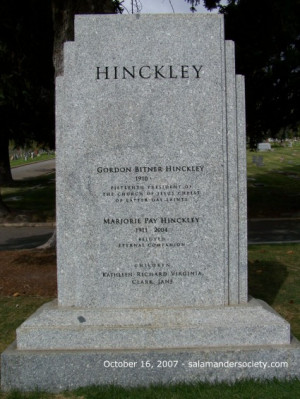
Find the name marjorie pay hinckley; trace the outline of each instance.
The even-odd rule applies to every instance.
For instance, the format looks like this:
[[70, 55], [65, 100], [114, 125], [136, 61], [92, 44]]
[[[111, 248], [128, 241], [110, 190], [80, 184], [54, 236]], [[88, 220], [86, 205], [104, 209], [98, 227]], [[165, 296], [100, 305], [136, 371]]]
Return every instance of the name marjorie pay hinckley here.
[[200, 73], [204, 65], [145, 65], [139, 66], [133, 65], [135, 66], [96, 66], [96, 80], [123, 79], [132, 79], [136, 78], [145, 79], [187, 79], [191, 78], [198, 79], [200, 78]]

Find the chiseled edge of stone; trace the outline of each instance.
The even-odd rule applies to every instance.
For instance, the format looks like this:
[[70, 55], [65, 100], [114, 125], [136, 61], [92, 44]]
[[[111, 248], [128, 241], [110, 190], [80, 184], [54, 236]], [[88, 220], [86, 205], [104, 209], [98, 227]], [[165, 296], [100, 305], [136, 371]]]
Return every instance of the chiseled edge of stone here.
[[[74, 123], [70, 114], [70, 108], [72, 108], [74, 103], [74, 94], [70, 87], [72, 87], [72, 82], [74, 78], [74, 69], [76, 66], [76, 42], [65, 42], [63, 54], [64, 60], [64, 75], [56, 78], [56, 147], [57, 151], [56, 156], [56, 207], [57, 229], [57, 276], [58, 296], [60, 303], [72, 303], [73, 298], [69, 296], [73, 293], [68, 291], [69, 284], [68, 277], [63, 270], [70, 268], [70, 262], [67, 250], [66, 240], [68, 239], [65, 212], [67, 205], [66, 197], [69, 193], [66, 193], [65, 176], [69, 161], [68, 156], [65, 152], [65, 142], [70, 140], [69, 136], [73, 134], [74, 130], [71, 125]], [[78, 278], [73, 271], [72, 277], [75, 285]], [[79, 139], [74, 137], [74, 140]]]
[[246, 136], [245, 102], [245, 87], [244, 76], [240, 75], [236, 75], [236, 81], [237, 89], [236, 93], [237, 103], [237, 129], [238, 159], [238, 186], [239, 198], [238, 196], [239, 203], [238, 207], [239, 211], [238, 215], [239, 219], [239, 274], [239, 303], [246, 303], [248, 299], [248, 258], [247, 235], [247, 181]]
[[[55, 109], [56, 151], [56, 216], [57, 224], [56, 228], [57, 240], [57, 278], [58, 292], [60, 292], [60, 287], [64, 285], [60, 277], [60, 266], [62, 262], [61, 258], [64, 251], [64, 243], [62, 231], [63, 231], [61, 219], [61, 212], [63, 212], [60, 205], [63, 201], [63, 178], [61, 174], [61, 171], [64, 167], [63, 145], [65, 128], [65, 109], [64, 105], [65, 97], [65, 85], [63, 76], [57, 76], [55, 83]], [[66, 55], [64, 51], [64, 66], [66, 61], [65, 59]]]
[[266, 312], [268, 318], [262, 319], [260, 315], [256, 321], [263, 325], [265, 322], [284, 323], [289, 325], [274, 309], [261, 300], [252, 298], [249, 302], [243, 305], [219, 306], [202, 307], [200, 306], [190, 307], [126, 308], [100, 308], [64, 307], [58, 306], [56, 299], [43, 305], [23, 323], [20, 328], [26, 328], [48, 326], [51, 328], [82, 325], [83, 326], [123, 327], [126, 326], [139, 326], [155, 328], [178, 326], [198, 325], [200, 320], [201, 326], [203, 326], [203, 320], [211, 325], [230, 325], [231, 321], [227, 319], [231, 317], [237, 321], [244, 323], [248, 317], [252, 317], [259, 313]]
[[229, 193], [228, 180], [228, 171], [227, 136], [227, 116], [226, 86], [226, 81], [225, 58], [225, 41], [224, 39], [225, 35], [224, 18], [220, 18], [220, 36], [221, 58], [222, 66], [221, 71], [222, 75], [221, 79], [222, 83], [222, 88], [224, 88], [222, 91], [222, 130], [223, 162], [224, 167], [223, 178], [223, 193], [224, 215], [223, 225], [224, 235], [224, 293], [224, 305], [229, 305], [229, 240], [228, 215], [229, 217], [228, 208], [228, 197]]
[[228, 279], [229, 293], [229, 305], [237, 304], [239, 303], [238, 272], [238, 239], [238, 197], [237, 174], [237, 153], [236, 120], [236, 86], [235, 63], [235, 49], [233, 41], [225, 41], [225, 56], [226, 96], [227, 110], [226, 114], [227, 122], [227, 142], [228, 164], [228, 248], [229, 252], [228, 256], [229, 264]]

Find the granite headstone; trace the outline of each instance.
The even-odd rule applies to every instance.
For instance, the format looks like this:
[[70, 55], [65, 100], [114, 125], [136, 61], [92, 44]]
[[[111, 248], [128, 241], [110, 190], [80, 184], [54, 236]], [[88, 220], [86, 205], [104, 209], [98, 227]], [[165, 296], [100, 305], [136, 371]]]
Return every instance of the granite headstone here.
[[[64, 45], [64, 74], [56, 81], [57, 187], [57, 244], [58, 300], [42, 307], [17, 330], [17, 341], [2, 355], [2, 384], [4, 391], [13, 388], [28, 390], [37, 388], [53, 391], [98, 383], [114, 383], [126, 385], [205, 380], [234, 380], [245, 377], [266, 378], [295, 376], [298, 372], [299, 347], [290, 344], [290, 325], [264, 304], [255, 300], [248, 301], [247, 284], [247, 238], [244, 79], [235, 73], [234, 43], [224, 40], [223, 16], [218, 15], [78, 15], [75, 21], [75, 40]], [[290, 360], [288, 372], [275, 369], [249, 369], [218, 373], [189, 366], [190, 362], [202, 359], [221, 361], [229, 357], [240, 361], [264, 359]]]
[[270, 143], [258, 143], [258, 146], [257, 147], [258, 151], [270, 151], [272, 150], [271, 145]]

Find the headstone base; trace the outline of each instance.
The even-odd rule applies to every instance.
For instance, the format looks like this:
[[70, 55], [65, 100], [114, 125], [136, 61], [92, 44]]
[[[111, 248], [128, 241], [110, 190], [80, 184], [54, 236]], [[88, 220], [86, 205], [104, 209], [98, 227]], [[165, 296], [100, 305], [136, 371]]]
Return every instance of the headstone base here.
[[86, 386], [110, 384], [127, 387], [134, 386], [147, 386], [151, 384], [173, 384], [182, 382], [195, 383], [200, 381], [219, 382], [223, 381], [230, 382], [246, 379], [286, 379], [299, 378], [300, 342], [293, 338], [290, 345], [267, 346], [253, 347], [183, 349], [169, 350], [121, 350], [106, 351], [102, 350], [58, 351], [19, 351], [13, 343], [2, 355], [2, 389], [6, 391], [14, 389], [26, 391], [40, 390], [54, 392]]
[[55, 301], [43, 306], [17, 329], [17, 343], [12, 344], [1, 356], [2, 379], [1, 384], [4, 391], [14, 389], [29, 391], [37, 389], [55, 392], [90, 385], [113, 384], [124, 386], [145, 386], [150, 384], [207, 381], [226, 381], [231, 382], [242, 379], [286, 379], [296, 377], [300, 378], [300, 344], [296, 339], [290, 340], [290, 326], [276, 312], [262, 301], [251, 299], [248, 304], [218, 308], [178, 309], [146, 309], [142, 315], [140, 309], [130, 309], [124, 310], [128, 317], [123, 319], [120, 310], [107, 310], [100, 314], [98, 309], [58, 308]]
[[91, 308], [61, 307], [54, 301], [43, 306], [39, 309], [17, 329], [17, 348], [21, 350], [98, 350], [157, 349], [186, 348], [263, 345], [277, 345], [290, 343], [290, 325], [271, 308], [262, 301], [251, 299], [247, 304], [241, 305], [203, 308], [199, 307], [171, 308], [120, 308]]

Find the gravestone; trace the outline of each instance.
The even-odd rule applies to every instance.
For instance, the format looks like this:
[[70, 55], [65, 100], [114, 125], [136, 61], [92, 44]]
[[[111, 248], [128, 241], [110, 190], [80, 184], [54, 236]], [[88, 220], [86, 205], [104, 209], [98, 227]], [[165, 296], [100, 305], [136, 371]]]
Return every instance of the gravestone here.
[[258, 147], [257, 145], [258, 151], [271, 151], [271, 144], [269, 143], [258, 143]]
[[261, 167], [259, 166], [264, 166], [263, 158], [264, 157], [260, 156], [253, 155], [252, 157], [252, 161], [256, 166]]
[[[290, 326], [264, 303], [247, 297], [247, 243], [244, 78], [235, 74], [234, 44], [224, 40], [223, 18], [219, 15], [88, 15], [78, 15], [75, 21], [75, 41], [64, 44], [64, 75], [56, 81], [57, 155], [57, 243], [58, 299], [42, 307], [18, 329], [16, 342], [2, 354], [2, 386], [4, 390], [15, 388], [29, 390], [36, 388], [53, 391], [95, 384], [141, 385], [204, 380], [234, 380], [242, 378], [288, 378], [298, 374], [299, 347], [290, 341]], [[289, 368], [263, 368], [262, 361], [289, 362]], [[214, 362], [224, 364], [214, 372]], [[201, 366], [203, 360], [212, 365]]]

